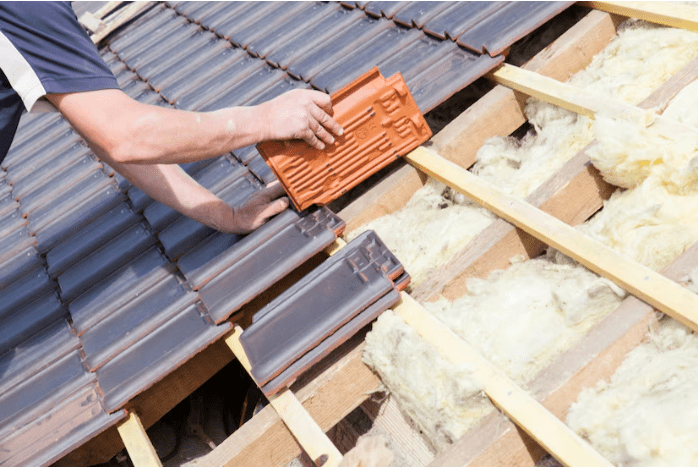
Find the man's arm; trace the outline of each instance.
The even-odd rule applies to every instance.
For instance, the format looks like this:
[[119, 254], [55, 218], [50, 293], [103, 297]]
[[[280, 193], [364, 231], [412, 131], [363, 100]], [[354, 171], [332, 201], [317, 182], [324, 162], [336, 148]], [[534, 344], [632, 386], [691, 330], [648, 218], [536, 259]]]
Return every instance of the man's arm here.
[[332, 106], [328, 94], [309, 90], [294, 90], [258, 106], [229, 108], [203, 113], [162, 108], [137, 102], [120, 90], [106, 89], [79, 93], [51, 94], [46, 96], [79, 133], [111, 163], [169, 164], [190, 162], [220, 155], [235, 149], [267, 140], [302, 139], [315, 148], [322, 149], [325, 144], [333, 144], [334, 136], [342, 135], [342, 129], [332, 118]]
[[96, 155], [151, 197], [193, 219], [218, 230], [231, 233], [244, 234], [257, 228], [270, 217], [286, 209], [289, 200], [285, 198], [274, 200], [283, 193], [280, 185], [260, 191], [240, 207], [231, 207], [199, 184], [175, 164], [214, 157], [234, 149], [270, 139], [286, 139], [299, 138], [318, 148], [333, 142], [332, 132], [339, 136], [343, 130], [331, 117], [332, 110], [329, 95], [313, 91], [292, 91], [259, 106], [224, 109], [208, 113], [196, 113], [145, 105], [133, 100], [120, 90], [108, 89], [81, 93], [51, 94], [46, 96], [83, 137]]

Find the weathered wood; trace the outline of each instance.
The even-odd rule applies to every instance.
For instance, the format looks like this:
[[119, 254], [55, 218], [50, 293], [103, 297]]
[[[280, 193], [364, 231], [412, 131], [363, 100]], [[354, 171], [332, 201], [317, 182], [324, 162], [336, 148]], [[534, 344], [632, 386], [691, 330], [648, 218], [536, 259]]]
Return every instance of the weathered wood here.
[[146, 466], [163, 466], [137, 414], [133, 412], [129, 412], [128, 417], [116, 425], [117, 429], [124, 443], [132, 462], [135, 467]]
[[[318, 466], [338, 466], [343, 456], [311, 417], [290, 389], [285, 388], [276, 394], [268, 397], [270, 404], [305, 451]], [[251, 373], [251, 366], [240, 340], [243, 331], [240, 326], [236, 326], [233, 331], [223, 338], [247, 372]]]
[[[493, 136], [507, 136], [527, 121], [523, 113], [525, 96], [503, 86], [497, 86], [444, 128], [430, 140], [439, 153], [463, 167], [469, 168], [475, 161], [475, 156], [485, 140]], [[588, 65], [594, 55], [603, 49], [616, 34], [615, 21], [609, 14], [594, 10], [522, 67], [559, 80], [565, 80]], [[375, 219], [398, 210], [404, 206], [417, 189], [425, 185], [426, 177], [408, 164], [398, 169], [344, 209], [339, 214], [347, 223], [347, 233]]]
[[[648, 328], [655, 323], [655, 313], [651, 307], [632, 296], [628, 296], [620, 306], [592, 328], [580, 341], [557, 357], [556, 361], [539, 373], [527, 387], [531, 394], [559, 419], [564, 420], [571, 404], [583, 388], [595, 386], [598, 381], [609, 379], [631, 349], [635, 347], [647, 336]], [[516, 426], [494, 411], [484, 418], [458, 441], [437, 456], [432, 462], [432, 466], [529, 466], [535, 464], [544, 453], [536, 449], [531, 438], [517, 430]], [[697, 246], [696, 243], [662, 272], [669, 278], [677, 282], [685, 277], [697, 263]]]
[[580, 5], [602, 11], [634, 18], [666, 26], [685, 29], [692, 31], [697, 31], [697, 10], [696, 6], [678, 4], [669, 2], [647, 1], [581, 1]]
[[407, 160], [424, 172], [448, 185], [513, 224], [577, 261], [593, 271], [609, 279], [627, 291], [684, 324], [693, 330], [697, 331], [697, 296], [652, 270], [623, 256], [605, 245], [590, 238], [573, 227], [540, 210], [524, 201], [508, 195], [468, 171], [424, 148], [418, 148], [406, 156]]
[[[322, 363], [315, 367], [291, 388], [311, 416], [324, 431], [328, 430], [357, 407], [381, 386], [380, 380], [361, 360], [361, 354], [364, 347], [362, 334], [344, 344]], [[300, 448], [272, 407], [266, 407], [224, 441], [213, 451], [201, 459], [201, 466], [284, 466], [301, 453]]]
[[426, 311], [404, 291], [401, 302], [394, 308], [394, 312], [413, 328], [432, 345], [437, 348], [444, 358], [456, 364], [466, 364], [470, 367], [473, 378], [482, 385], [484, 391], [495, 405], [499, 407], [504, 413], [549, 453], [566, 466], [613, 466], [606, 459], [562, 422], [548, 411], [527, 392], [515, 384], [501, 371], [490, 364], [474, 349]]

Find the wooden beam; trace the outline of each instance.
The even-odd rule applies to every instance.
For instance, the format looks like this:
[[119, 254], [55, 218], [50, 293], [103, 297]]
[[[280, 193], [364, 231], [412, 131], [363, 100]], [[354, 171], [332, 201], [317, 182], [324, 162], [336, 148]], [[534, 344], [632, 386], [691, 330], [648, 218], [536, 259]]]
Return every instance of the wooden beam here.
[[[469, 168], [475, 161], [475, 155], [486, 139], [496, 135], [507, 136], [527, 121], [523, 113], [525, 97], [504, 86], [497, 86], [449, 124], [430, 140], [440, 154], [463, 167]], [[615, 21], [609, 14], [594, 10], [522, 67], [559, 80], [565, 80], [589, 64], [593, 56], [603, 49], [616, 34]], [[338, 213], [347, 223], [347, 233], [375, 219], [398, 210], [404, 206], [417, 189], [425, 184], [427, 177], [409, 165], [404, 165]]]
[[452, 163], [424, 148], [417, 148], [406, 157], [410, 162], [424, 172], [448, 185], [513, 224], [577, 261], [593, 271], [609, 279], [632, 294], [679, 321], [693, 330], [697, 331], [697, 296], [652, 270], [634, 261], [630, 260], [603, 244], [594, 240], [567, 224], [519, 199], [508, 195], [466, 170]]
[[[620, 306], [597, 324], [571, 348], [565, 351], [549, 366], [540, 372], [527, 387], [530, 393], [558, 418], [564, 420], [571, 404], [583, 388], [595, 386], [599, 381], [609, 379], [623, 360], [628, 352], [637, 346], [647, 335], [649, 327], [655, 323], [655, 313], [652, 307], [629, 295]], [[476, 426], [432, 461], [432, 466], [519, 466], [535, 464], [544, 453], [536, 450], [531, 439], [511, 422], [503, 420], [499, 414], [490, 414], [482, 419]], [[682, 280], [697, 264], [697, 246], [696, 244], [663, 270], [663, 274], [674, 281]]]
[[152, 466], [161, 467], [162, 465], [150, 440], [137, 414], [133, 412], [129, 412], [128, 417], [117, 424], [117, 429], [122, 439], [133, 464], [135, 467], [148, 466]]
[[[267, 398], [274, 409], [296, 439], [317, 466], [338, 466], [342, 458], [341, 454], [291, 391], [287, 388]], [[234, 330], [224, 339], [246, 371], [250, 373], [251, 367], [243, 347], [239, 340], [243, 331], [240, 326], [236, 326]]]
[[645, 21], [667, 26], [685, 29], [692, 31], [697, 31], [697, 7], [689, 5], [677, 4], [671, 2], [657, 1], [582, 1], [578, 3], [582, 6], [614, 14], [640, 19]]
[[652, 124], [653, 128], [661, 134], [671, 137], [686, 133], [697, 136], [697, 129], [688, 126], [662, 116], [653, 118], [654, 114], [649, 111], [593, 93], [524, 69], [507, 64], [502, 64], [496, 69], [488, 73], [487, 77], [498, 83], [554, 105], [591, 118], [600, 113], [610, 116], [617, 116], [639, 122], [647, 126]]
[[539, 403], [524, 390], [515, 384], [501, 371], [492, 366], [474, 349], [421, 307], [416, 301], [403, 292], [401, 302], [393, 310], [398, 315], [432, 345], [436, 347], [445, 358], [456, 364], [466, 364], [471, 368], [474, 379], [483, 386], [483, 390], [491, 400], [498, 407], [523, 430], [560, 462], [568, 466], [613, 466], [606, 459]]

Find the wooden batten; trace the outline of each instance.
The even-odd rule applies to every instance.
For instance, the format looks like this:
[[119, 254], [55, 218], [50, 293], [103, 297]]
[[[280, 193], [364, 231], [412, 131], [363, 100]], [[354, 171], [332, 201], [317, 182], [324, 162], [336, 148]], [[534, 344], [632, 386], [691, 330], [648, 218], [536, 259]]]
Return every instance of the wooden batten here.
[[697, 10], [696, 6], [654, 1], [583, 1], [578, 3], [583, 6], [611, 13], [640, 19], [661, 25], [685, 29], [692, 31], [697, 31]]
[[158, 467], [162, 465], [150, 440], [137, 414], [133, 412], [129, 412], [127, 418], [119, 423], [116, 427], [125, 445], [134, 466], [154, 466]]
[[[523, 113], [525, 97], [504, 86], [497, 86], [449, 124], [430, 140], [436, 152], [466, 169], [474, 164], [476, 153], [485, 140], [493, 136], [507, 136], [527, 121]], [[566, 79], [587, 66], [594, 55], [603, 49], [616, 34], [616, 23], [611, 15], [597, 11], [592, 11], [549, 46], [532, 58], [523, 68], [557, 79]], [[399, 168], [345, 208], [339, 214], [347, 223], [346, 232], [350, 232], [364, 224], [402, 208], [417, 190], [426, 183], [426, 176], [407, 164]]]

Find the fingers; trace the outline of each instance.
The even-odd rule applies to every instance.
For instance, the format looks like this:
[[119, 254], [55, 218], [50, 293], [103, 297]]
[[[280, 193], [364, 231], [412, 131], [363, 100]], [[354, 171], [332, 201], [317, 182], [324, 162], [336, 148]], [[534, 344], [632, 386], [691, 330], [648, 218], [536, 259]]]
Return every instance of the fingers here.
[[256, 229], [265, 223], [269, 218], [278, 214], [286, 209], [289, 205], [289, 199], [286, 197], [284, 197], [267, 204], [258, 214], [254, 223], [253, 229]]
[[282, 184], [277, 181], [274, 181], [263, 189], [260, 192], [267, 196], [269, 200], [273, 200], [285, 194], [284, 188], [283, 188]]
[[316, 121], [326, 130], [337, 136], [341, 136], [343, 133], [343, 128], [332, 118], [333, 112], [330, 96], [324, 93], [317, 92], [321, 97], [313, 100], [318, 107], [313, 108], [311, 112]]

